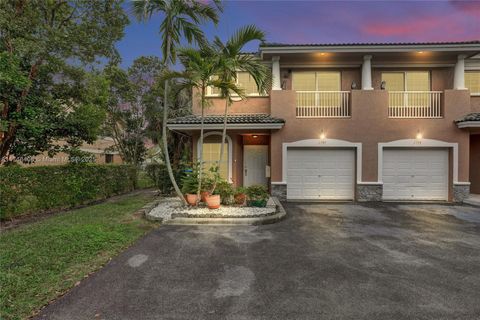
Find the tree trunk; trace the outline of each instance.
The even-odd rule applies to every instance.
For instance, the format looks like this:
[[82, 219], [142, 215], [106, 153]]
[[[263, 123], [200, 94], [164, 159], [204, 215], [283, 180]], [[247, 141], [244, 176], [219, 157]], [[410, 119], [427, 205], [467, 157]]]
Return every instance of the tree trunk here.
[[197, 199], [197, 205], [200, 200], [201, 189], [202, 187], [203, 165], [203, 150], [204, 128], [204, 120], [205, 98], [205, 85], [202, 85], [201, 102], [201, 118], [200, 139], [200, 145], [199, 143], [200, 148], [198, 152], [199, 154], [199, 175], [198, 180]]
[[[220, 170], [220, 166], [223, 160], [224, 150], [226, 136], [227, 124], [228, 104], [228, 99], [226, 99], [225, 103], [224, 118], [221, 142], [221, 146], [219, 160], [218, 165]], [[215, 190], [217, 181], [216, 182], [216, 179], [213, 187], [211, 191], [212, 192]], [[227, 176], [228, 174], [228, 167], [227, 169]], [[228, 176], [224, 179], [227, 179], [228, 181]]]
[[[164, 86], [163, 109], [162, 137], [164, 152], [164, 160], [166, 165], [170, 180], [176, 192], [178, 197], [180, 198], [184, 205], [188, 205], [183, 195], [176, 182], [170, 162], [170, 159], [168, 149], [167, 132], [168, 110], [168, 78], [165, 82]], [[169, 60], [171, 41], [170, 37], [167, 37], [167, 49], [165, 58], [167, 69], [170, 63]]]

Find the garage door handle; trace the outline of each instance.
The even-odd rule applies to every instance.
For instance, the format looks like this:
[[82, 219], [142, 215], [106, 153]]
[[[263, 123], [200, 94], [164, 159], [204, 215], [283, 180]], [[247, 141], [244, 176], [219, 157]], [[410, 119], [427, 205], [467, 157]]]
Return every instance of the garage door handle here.
[[245, 176], [247, 176], [247, 169], [245, 169]]

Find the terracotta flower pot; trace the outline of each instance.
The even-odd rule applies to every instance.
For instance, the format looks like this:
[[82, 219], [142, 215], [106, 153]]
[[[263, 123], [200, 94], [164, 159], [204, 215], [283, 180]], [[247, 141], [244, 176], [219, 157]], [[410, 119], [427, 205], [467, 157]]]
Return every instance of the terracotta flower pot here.
[[188, 204], [192, 206], [196, 206], [197, 204], [197, 198], [198, 200], [197, 194], [186, 194], [186, 200]]
[[242, 205], [244, 204], [246, 199], [246, 195], [243, 193], [239, 193], [241, 194], [237, 194], [234, 196], [235, 202], [235, 204]]
[[218, 209], [220, 206], [221, 200], [220, 195], [210, 195], [206, 197], [206, 203], [208, 208], [211, 209]]
[[205, 203], [206, 203], [206, 199], [209, 195], [210, 197], [210, 192], [206, 191], [203, 191], [199, 194], [201, 194], [201, 201]]

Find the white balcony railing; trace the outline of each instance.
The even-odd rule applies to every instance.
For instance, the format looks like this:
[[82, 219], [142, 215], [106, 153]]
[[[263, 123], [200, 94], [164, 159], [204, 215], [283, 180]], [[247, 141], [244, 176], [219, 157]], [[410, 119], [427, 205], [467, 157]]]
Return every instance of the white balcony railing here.
[[297, 118], [333, 118], [350, 117], [349, 102], [349, 91], [296, 91], [296, 98], [297, 102], [296, 113]]
[[442, 118], [441, 95], [442, 91], [389, 91], [389, 118]]

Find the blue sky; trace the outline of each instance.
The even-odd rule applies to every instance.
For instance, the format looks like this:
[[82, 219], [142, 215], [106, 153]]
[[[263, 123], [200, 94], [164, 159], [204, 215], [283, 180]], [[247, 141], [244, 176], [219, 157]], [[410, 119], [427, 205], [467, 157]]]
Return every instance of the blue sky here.
[[[480, 1], [449, 1], [445, 0], [429, 1], [395, 1], [389, 0], [373, 1], [298, 1], [237, 0], [225, 2], [219, 26], [207, 25], [202, 27], [209, 39], [216, 35], [226, 40], [237, 28], [247, 24], [255, 24], [267, 33], [267, 42], [298, 43], [334, 43], [357, 42], [395, 42], [480, 40]], [[145, 23], [139, 23], [131, 16], [131, 24], [127, 27], [125, 37], [116, 45], [122, 57], [122, 65], [128, 67], [135, 58], [144, 55], [153, 55], [160, 56], [160, 37], [158, 32], [161, 16], [157, 15]], [[257, 44], [252, 44], [246, 51], [257, 51]]]

